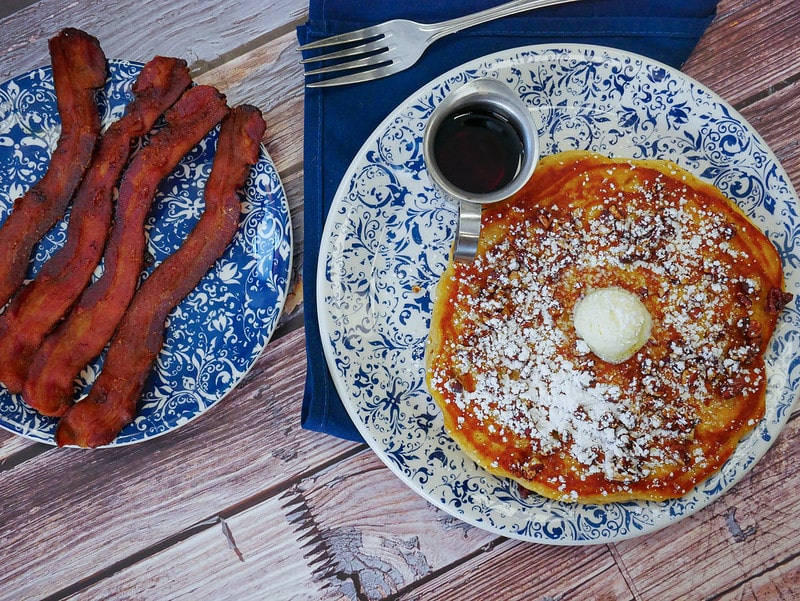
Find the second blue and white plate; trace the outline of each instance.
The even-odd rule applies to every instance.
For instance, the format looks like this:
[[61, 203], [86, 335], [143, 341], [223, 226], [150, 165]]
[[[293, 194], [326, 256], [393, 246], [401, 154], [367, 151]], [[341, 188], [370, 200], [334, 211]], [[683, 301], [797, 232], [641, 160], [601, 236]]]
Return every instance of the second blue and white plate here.
[[[256, 165], [252, 168], [242, 195], [243, 205], [238, 232], [228, 249], [196, 287], [171, 313], [163, 350], [144, 389], [139, 413], [134, 422], [122, 430], [111, 446], [140, 442], [174, 429], [196, 418], [232, 390], [250, 369], [269, 340], [277, 324], [288, 291], [292, 258], [292, 234], [288, 202], [278, 174], [265, 148]], [[0, 85], [0, 222], [5, 220], [15, 200], [44, 174], [61, 130], [50, 66], [28, 72]], [[154, 266], [177, 249], [202, 214], [204, 185], [211, 170], [219, 130], [218, 126], [187, 154], [175, 170], [160, 185], [147, 222], [148, 250]], [[42, 416], [0, 386], [0, 427], [41, 442], [53, 444], [56, 420]], [[131, 88], [143, 65], [137, 62], [109, 60], [109, 76], [99, 102], [103, 126], [121, 117], [131, 97]], [[31, 268], [31, 276], [66, 241], [66, 220], [61, 220], [36, 248]], [[85, 394], [97, 376], [103, 362], [100, 358], [81, 373], [78, 384]]]
[[787, 419], [797, 395], [799, 374], [800, 314], [794, 302], [784, 311], [767, 355], [768, 383], [766, 416], [718, 473], [681, 499], [662, 502], [633, 502], [596, 505], [558, 503], [533, 494], [522, 496], [516, 483], [489, 475], [465, 456], [444, 430], [441, 416], [424, 383], [424, 353], [434, 289], [446, 265], [454, 235], [457, 208], [441, 198], [428, 177], [422, 157], [422, 134], [430, 114], [448, 92], [474, 78], [489, 76], [505, 81], [526, 101], [538, 126], [543, 155], [581, 148], [614, 157], [670, 159], [717, 187], [741, 206], [774, 242], [783, 259], [788, 292], [800, 293], [800, 265], [794, 245], [800, 238], [797, 195], [777, 159], [752, 127], [720, 98], [677, 70], [629, 53], [594, 46], [566, 45], [524, 47], [471, 61], [423, 87], [393, 111], [367, 140], [339, 186], [324, 230], [318, 273], [318, 305], [322, 338], [330, 371], [348, 412], [373, 450], [402, 480], [436, 506], [472, 524], [505, 536], [550, 544], [585, 544], [615, 541], [654, 531], [700, 510], [737, 482], [771, 446]]

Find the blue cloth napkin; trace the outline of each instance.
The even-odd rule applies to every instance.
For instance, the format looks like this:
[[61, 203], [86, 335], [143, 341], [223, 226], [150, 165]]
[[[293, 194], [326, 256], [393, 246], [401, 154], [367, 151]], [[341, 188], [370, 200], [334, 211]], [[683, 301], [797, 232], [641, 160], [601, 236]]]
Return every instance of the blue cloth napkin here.
[[[303, 267], [305, 326], [308, 368], [301, 417], [302, 427], [357, 441], [362, 440], [337, 394], [324, 358], [318, 323], [315, 283], [321, 236], [326, 216], [341, 178], [367, 137], [392, 110], [416, 90], [445, 72], [469, 60], [506, 49], [534, 44], [582, 43], [609, 46], [647, 56], [678, 68], [683, 64], [715, 15], [717, 0], [583, 0], [575, 3], [532, 11], [481, 25], [447, 37], [433, 44], [412, 68], [389, 77], [365, 83], [322, 89], [305, 89], [305, 141], [304, 262]], [[500, 4], [500, 0], [310, 0], [308, 22], [297, 30], [300, 44], [395, 18], [404, 18], [422, 22], [434, 22], [459, 16]]]

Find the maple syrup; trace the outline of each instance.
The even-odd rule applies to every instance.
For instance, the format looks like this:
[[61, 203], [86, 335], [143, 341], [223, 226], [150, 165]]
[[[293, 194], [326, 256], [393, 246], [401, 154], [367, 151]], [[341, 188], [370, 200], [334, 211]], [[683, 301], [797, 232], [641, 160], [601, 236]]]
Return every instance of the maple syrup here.
[[466, 106], [444, 117], [433, 139], [433, 148], [435, 159], [443, 176], [455, 187], [472, 194], [487, 194], [497, 191], [511, 182], [518, 174], [525, 157], [525, 146], [518, 131], [505, 116], [481, 106]]

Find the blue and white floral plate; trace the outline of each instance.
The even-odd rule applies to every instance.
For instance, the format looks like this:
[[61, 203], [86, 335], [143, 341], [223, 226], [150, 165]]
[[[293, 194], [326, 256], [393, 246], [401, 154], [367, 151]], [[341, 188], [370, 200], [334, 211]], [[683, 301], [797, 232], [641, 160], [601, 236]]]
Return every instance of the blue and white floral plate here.
[[751, 126], [720, 98], [678, 71], [636, 55], [599, 47], [568, 45], [523, 47], [475, 60], [440, 77], [407, 99], [371, 135], [343, 178], [325, 226], [319, 270], [318, 301], [322, 337], [330, 370], [348, 412], [374, 451], [402, 480], [436, 506], [472, 524], [505, 536], [552, 544], [585, 544], [615, 541], [655, 531], [706, 506], [739, 480], [770, 447], [787, 419], [797, 394], [799, 374], [800, 316], [795, 301], [783, 312], [768, 355], [767, 416], [741, 444], [722, 470], [681, 499], [664, 502], [632, 502], [598, 505], [557, 503], [535, 495], [522, 496], [515, 483], [489, 475], [467, 458], [445, 432], [441, 415], [425, 388], [423, 359], [434, 289], [445, 266], [454, 236], [457, 209], [435, 191], [422, 160], [422, 136], [427, 118], [447, 93], [471, 79], [488, 75], [506, 82], [527, 102], [537, 123], [543, 155], [579, 148], [619, 157], [672, 159], [732, 197], [766, 232], [783, 256], [788, 291], [800, 293], [800, 260], [794, 246], [800, 237], [797, 196], [777, 159]]
[[[136, 420], [120, 433], [111, 446], [140, 442], [172, 430], [200, 415], [231, 391], [251, 368], [274, 331], [288, 291], [292, 257], [292, 233], [288, 204], [277, 170], [263, 147], [259, 161], [251, 171], [243, 195], [243, 208], [239, 229], [231, 245], [197, 286], [170, 315], [164, 347], [143, 392], [141, 409]], [[61, 130], [50, 67], [42, 67], [0, 84], [0, 222], [4, 221], [16, 199], [44, 174]], [[219, 130], [218, 126], [187, 154], [172, 174], [162, 182], [147, 221], [148, 250], [157, 264], [178, 247], [202, 214], [203, 190], [212, 165]], [[0, 427], [38, 441], [52, 444], [56, 421], [33, 412], [17, 395], [12, 395], [0, 386]], [[119, 118], [132, 97], [130, 90], [143, 65], [136, 62], [110, 60], [108, 80], [99, 101], [104, 126]], [[37, 245], [31, 275], [65, 242], [66, 222], [62, 221]], [[79, 383], [85, 393], [99, 373], [103, 361], [97, 360], [81, 373]]]

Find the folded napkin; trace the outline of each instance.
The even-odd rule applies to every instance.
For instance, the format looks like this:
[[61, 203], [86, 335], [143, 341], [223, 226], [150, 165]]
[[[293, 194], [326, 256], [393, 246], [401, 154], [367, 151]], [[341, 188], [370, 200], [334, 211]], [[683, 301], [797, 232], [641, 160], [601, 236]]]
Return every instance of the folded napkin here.
[[[360, 147], [385, 116], [417, 89], [447, 71], [469, 60], [506, 49], [534, 44], [582, 43], [609, 46], [647, 56], [675, 67], [682, 65], [714, 16], [717, 0], [584, 0], [566, 5], [536, 10], [484, 24], [444, 38], [433, 44], [412, 68], [389, 77], [350, 86], [305, 90], [305, 145], [304, 260], [303, 269], [305, 326], [308, 368], [301, 418], [302, 427], [357, 441], [363, 440], [349, 417], [334, 387], [324, 357], [318, 324], [315, 282], [321, 235], [327, 213], [341, 179]], [[395, 18], [404, 18], [422, 22], [435, 22], [459, 16], [500, 4], [499, 0], [310, 0], [309, 21], [297, 31], [300, 44]]]

